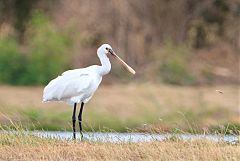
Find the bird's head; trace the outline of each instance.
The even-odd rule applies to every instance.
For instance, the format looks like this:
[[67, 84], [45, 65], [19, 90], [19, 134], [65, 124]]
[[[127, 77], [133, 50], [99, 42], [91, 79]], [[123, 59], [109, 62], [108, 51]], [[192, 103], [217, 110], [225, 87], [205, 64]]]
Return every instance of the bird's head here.
[[107, 55], [113, 55], [114, 51], [113, 53], [112, 47], [108, 44], [105, 44], [101, 45], [98, 49], [98, 53], [102, 53], [103, 55], [103, 53]]
[[101, 45], [98, 49], [97, 53], [99, 54], [110, 55], [117, 59], [130, 73], [135, 74], [136, 72], [128, 65], [113, 51], [112, 47], [108, 44], [105, 44]]

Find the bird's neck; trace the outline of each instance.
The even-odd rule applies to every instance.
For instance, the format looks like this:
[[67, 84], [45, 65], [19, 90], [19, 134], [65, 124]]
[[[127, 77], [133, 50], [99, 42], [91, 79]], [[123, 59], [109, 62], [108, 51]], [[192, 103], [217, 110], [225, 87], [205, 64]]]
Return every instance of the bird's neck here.
[[102, 54], [98, 53], [98, 56], [100, 60], [101, 64], [100, 68], [99, 73], [101, 76], [105, 75], [109, 73], [111, 69], [111, 64], [109, 59], [104, 52], [104, 54]]

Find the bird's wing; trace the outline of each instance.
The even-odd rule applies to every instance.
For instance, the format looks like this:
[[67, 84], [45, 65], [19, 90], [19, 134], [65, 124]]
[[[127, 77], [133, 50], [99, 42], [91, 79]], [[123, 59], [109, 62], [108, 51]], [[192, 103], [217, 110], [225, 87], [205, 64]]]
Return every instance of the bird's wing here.
[[54, 79], [45, 87], [43, 97], [43, 101], [60, 100], [62, 100], [77, 96], [78, 96], [89, 88], [93, 79], [89, 73], [85, 72], [82, 71], [84, 70], [78, 69], [77, 70], [73, 70], [65, 72], [60, 76]]
[[62, 73], [61, 76], [76, 76], [80, 74], [80, 75], [84, 73], [88, 73], [86, 71], [87, 68], [81, 68], [79, 69], [69, 70]]

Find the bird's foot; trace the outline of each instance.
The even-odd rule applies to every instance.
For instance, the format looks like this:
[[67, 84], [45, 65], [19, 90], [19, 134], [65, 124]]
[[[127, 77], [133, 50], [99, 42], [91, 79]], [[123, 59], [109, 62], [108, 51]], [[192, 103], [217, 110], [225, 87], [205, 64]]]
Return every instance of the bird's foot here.
[[80, 130], [81, 140], [82, 142], [83, 140], [83, 134]]
[[77, 133], [73, 132], [73, 138], [71, 139], [76, 140], [76, 134]]

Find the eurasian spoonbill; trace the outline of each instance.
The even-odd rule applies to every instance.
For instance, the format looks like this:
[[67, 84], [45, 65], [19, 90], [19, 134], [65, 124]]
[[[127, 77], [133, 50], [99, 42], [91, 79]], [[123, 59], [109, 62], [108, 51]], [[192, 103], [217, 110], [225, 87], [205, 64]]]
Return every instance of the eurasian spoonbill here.
[[82, 129], [82, 113], [84, 104], [88, 102], [92, 97], [94, 93], [97, 89], [102, 80], [102, 76], [108, 74], [111, 69], [111, 64], [107, 55], [111, 55], [115, 58], [120, 61], [120, 62], [127, 70], [133, 74], [135, 74], [135, 71], [120, 58], [116, 54], [113, 50], [111, 46], [107, 44], [103, 44], [98, 48], [97, 53], [101, 63], [101, 66], [97, 65], [93, 65], [89, 67], [66, 71], [56, 78], [50, 81], [48, 85], [44, 88], [43, 95], [43, 102], [54, 101], [64, 101], [74, 106], [73, 107], [72, 123], [73, 129], [73, 139], [76, 139], [76, 131], [75, 126], [76, 120], [76, 116], [75, 116], [77, 104], [81, 104], [81, 105], [78, 117], [81, 139], [83, 138]]

